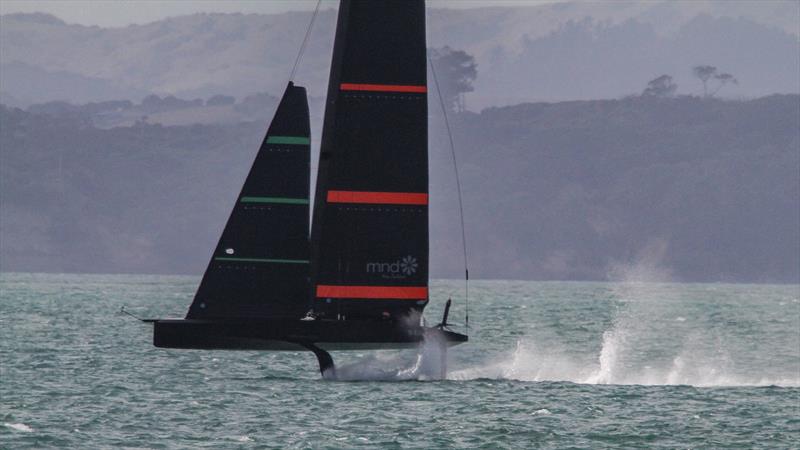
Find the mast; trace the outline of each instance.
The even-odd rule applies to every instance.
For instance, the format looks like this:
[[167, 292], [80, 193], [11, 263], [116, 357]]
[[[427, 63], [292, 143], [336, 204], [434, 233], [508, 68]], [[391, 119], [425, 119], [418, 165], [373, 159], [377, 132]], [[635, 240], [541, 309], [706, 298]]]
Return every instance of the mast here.
[[412, 312], [421, 312], [428, 300], [428, 175], [425, 10], [424, 0], [342, 0], [339, 11], [321, 145], [311, 239], [311, 302], [317, 315], [326, 318], [397, 319]]
[[309, 263], [308, 229], [309, 225], [310, 129], [306, 90], [290, 82], [288, 85], [212, 256], [186, 318], [191, 319], [252, 318], [300, 318], [307, 310]]

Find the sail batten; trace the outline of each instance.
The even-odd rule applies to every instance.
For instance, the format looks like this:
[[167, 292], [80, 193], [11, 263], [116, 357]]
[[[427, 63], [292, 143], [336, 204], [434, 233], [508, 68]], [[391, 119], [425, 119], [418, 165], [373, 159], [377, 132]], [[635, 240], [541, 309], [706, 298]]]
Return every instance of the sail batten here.
[[317, 297], [328, 298], [372, 299], [392, 299], [415, 300], [423, 300], [427, 298], [428, 294], [428, 290], [427, 286], [412, 286], [408, 287], [388, 286], [343, 286], [319, 285], [315, 288]]
[[360, 91], [383, 92], [423, 93], [427, 93], [427, 87], [423, 85], [405, 85], [385, 84], [363, 83], [342, 83], [339, 88], [343, 91]]
[[307, 136], [268, 136], [266, 142], [268, 144], [276, 144], [299, 145], [310, 145], [310, 138]]
[[309, 199], [305, 198], [298, 198], [276, 197], [265, 197], [245, 196], [240, 199], [240, 203], [263, 203], [284, 204], [307, 205], [309, 204]]
[[244, 262], [257, 262], [270, 263], [293, 264], [309, 264], [310, 260], [297, 260], [285, 259], [263, 258], [245, 258], [223, 257], [214, 257], [214, 261], [221, 261]]
[[386, 192], [348, 191], [337, 190], [339, 191], [328, 191], [327, 198], [328, 203], [352, 203], [375, 204], [417, 205], [428, 205], [428, 193]]

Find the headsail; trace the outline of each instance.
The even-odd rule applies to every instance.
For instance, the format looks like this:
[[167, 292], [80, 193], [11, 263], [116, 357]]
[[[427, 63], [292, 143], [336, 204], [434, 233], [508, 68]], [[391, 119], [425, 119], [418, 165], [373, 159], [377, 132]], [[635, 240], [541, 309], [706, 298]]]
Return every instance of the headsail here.
[[229, 318], [299, 318], [308, 310], [309, 248], [308, 242], [309, 212], [310, 133], [308, 105], [305, 88], [293, 85], [290, 81], [212, 257], [187, 315], [186, 319]]
[[328, 92], [315, 200], [312, 234], [312, 298], [315, 312], [325, 318], [364, 318], [397, 317], [413, 310], [422, 311], [428, 299], [428, 175], [425, 10], [424, 0], [343, 0], [340, 6]]

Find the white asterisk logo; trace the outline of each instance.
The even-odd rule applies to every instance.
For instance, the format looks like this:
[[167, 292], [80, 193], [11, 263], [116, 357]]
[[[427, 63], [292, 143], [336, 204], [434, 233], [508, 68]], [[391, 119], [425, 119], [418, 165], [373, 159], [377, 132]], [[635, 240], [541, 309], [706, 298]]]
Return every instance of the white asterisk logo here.
[[409, 256], [404, 257], [401, 261], [401, 271], [407, 275], [411, 275], [415, 273], [417, 269], [418, 265], [416, 258]]

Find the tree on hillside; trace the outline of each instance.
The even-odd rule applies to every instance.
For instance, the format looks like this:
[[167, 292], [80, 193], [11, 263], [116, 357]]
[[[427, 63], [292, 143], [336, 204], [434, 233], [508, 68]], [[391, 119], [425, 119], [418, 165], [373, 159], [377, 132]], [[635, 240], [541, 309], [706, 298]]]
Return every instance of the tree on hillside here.
[[692, 70], [694, 75], [702, 82], [703, 88], [704, 96], [708, 96], [708, 89], [707, 84], [710, 78], [713, 77], [717, 70], [717, 68], [713, 66], [705, 65], [694, 66]]
[[729, 73], [723, 73], [715, 75], [715, 78], [719, 83], [717, 87], [711, 94], [712, 96], [718, 92], [722, 87], [728, 83], [738, 84], [738, 80]]
[[642, 93], [642, 96], [662, 97], [669, 97], [673, 96], [677, 88], [677, 84], [673, 80], [671, 76], [667, 75], [662, 75], [648, 82], [647, 86]]
[[439, 49], [429, 49], [431, 60], [435, 70], [444, 103], [449, 110], [456, 112], [461, 112], [465, 111], [464, 94], [474, 90], [473, 83], [477, 76], [477, 65], [472, 55], [460, 50], [454, 50], [446, 46]]
[[[725, 85], [729, 83], [738, 84], [738, 82], [734, 76], [728, 73], [718, 73], [718, 69], [716, 67], [708, 65], [700, 65], [693, 67], [692, 72], [703, 83], [703, 91], [704, 97], [710, 97], [714, 95]], [[709, 95], [709, 81], [713, 79], [717, 81], [718, 83], [717, 87]]]

